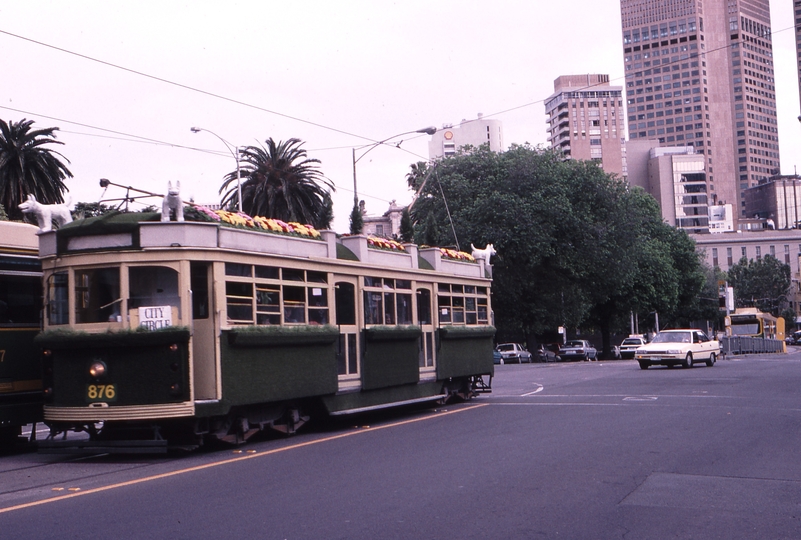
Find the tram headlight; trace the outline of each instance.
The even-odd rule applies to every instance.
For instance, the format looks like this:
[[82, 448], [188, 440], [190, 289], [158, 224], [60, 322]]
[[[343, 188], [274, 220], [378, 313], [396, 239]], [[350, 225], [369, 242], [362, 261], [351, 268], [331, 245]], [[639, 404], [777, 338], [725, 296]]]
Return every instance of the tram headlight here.
[[96, 361], [90, 366], [89, 371], [90, 376], [94, 378], [99, 378], [103, 376], [107, 371], [107, 367], [105, 363], [101, 361]]

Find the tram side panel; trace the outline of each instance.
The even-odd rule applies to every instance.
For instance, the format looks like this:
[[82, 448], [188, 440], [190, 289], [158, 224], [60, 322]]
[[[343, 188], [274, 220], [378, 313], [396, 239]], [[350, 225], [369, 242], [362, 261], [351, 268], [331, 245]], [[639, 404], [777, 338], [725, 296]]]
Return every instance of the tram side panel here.
[[299, 328], [306, 331], [286, 331], [266, 332], [230, 330], [222, 332], [220, 343], [220, 355], [223, 391], [223, 398], [228, 406], [270, 403], [333, 394], [337, 391], [337, 341], [340, 336], [336, 327]]
[[13, 438], [19, 434], [21, 426], [42, 420], [42, 380], [38, 349], [33, 341], [39, 329], [0, 328], [0, 439], [7, 435]]
[[495, 334], [495, 327], [452, 327], [442, 326], [438, 332], [438, 352], [437, 377], [441, 380], [445, 379], [494, 374], [493, 353], [493, 338]]

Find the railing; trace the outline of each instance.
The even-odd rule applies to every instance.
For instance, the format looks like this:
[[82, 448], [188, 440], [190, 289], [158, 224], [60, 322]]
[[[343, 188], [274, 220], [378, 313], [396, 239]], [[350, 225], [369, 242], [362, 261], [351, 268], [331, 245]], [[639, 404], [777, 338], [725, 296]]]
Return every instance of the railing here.
[[780, 340], [740, 336], [734, 336], [730, 337], [721, 337], [720, 342], [722, 352], [727, 355], [774, 353], [785, 352], [784, 343]]

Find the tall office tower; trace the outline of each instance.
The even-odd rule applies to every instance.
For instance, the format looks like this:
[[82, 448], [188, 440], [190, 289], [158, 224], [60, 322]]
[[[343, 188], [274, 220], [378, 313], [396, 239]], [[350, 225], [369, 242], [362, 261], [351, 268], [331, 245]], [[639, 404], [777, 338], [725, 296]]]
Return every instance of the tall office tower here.
[[696, 152], [705, 156], [706, 192], [709, 204], [729, 203], [735, 205], [737, 217], [745, 217], [743, 191], [779, 172], [779, 154], [774, 73], [771, 38], [769, 0], [621, 0], [627, 111], [630, 139], [655, 138], [664, 146], [693, 146]]
[[500, 120], [482, 118], [483, 114], [479, 113], [476, 120], [469, 120], [463, 119], [459, 126], [445, 125], [434, 134], [429, 141], [429, 158], [433, 159], [455, 155], [461, 147], [469, 145], [474, 147], [478, 147], [484, 144], [488, 144], [491, 151], [500, 152], [504, 151], [503, 138], [503, 126]]
[[548, 140], [552, 148], [560, 149], [567, 158], [573, 159], [592, 160], [598, 162], [607, 173], [614, 173], [621, 177], [625, 177], [625, 158], [623, 150], [625, 135], [622, 87], [609, 85], [609, 75], [587, 75], [562, 75], [554, 81], [554, 94], [545, 101], [548, 127]]
[[[799, 77], [799, 94], [801, 98], [801, 0], [794, 0], [794, 14], [796, 37], [796, 48], [798, 63], [797, 61]], [[801, 117], [799, 117], [799, 121], [801, 121]]]

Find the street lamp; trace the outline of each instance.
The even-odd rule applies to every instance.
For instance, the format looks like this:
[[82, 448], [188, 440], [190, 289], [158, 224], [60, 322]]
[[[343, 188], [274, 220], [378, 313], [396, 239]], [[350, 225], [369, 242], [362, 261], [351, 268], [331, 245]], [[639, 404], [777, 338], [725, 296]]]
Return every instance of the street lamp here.
[[[374, 148], [400, 136], [416, 133], [432, 135], [438, 131], [436, 127], [430, 126], [425, 128], [401, 133], [377, 142], [367, 145], [352, 149], [353, 157], [353, 170], [354, 192], [354, 205], [358, 206], [356, 167], [356, 163]], [[356, 151], [364, 149], [364, 147], [368, 149], [358, 158], [356, 158]], [[401, 140], [397, 145], [399, 147], [402, 142]]]
[[243, 212], [242, 205], [242, 197], [240, 173], [239, 147], [233, 145], [214, 132], [210, 130], [198, 127], [190, 127], [191, 132], [196, 133], [203, 131], [207, 132], [213, 135], [223, 142], [228, 150], [231, 152], [236, 161], [237, 181], [238, 208], [239, 212]]

